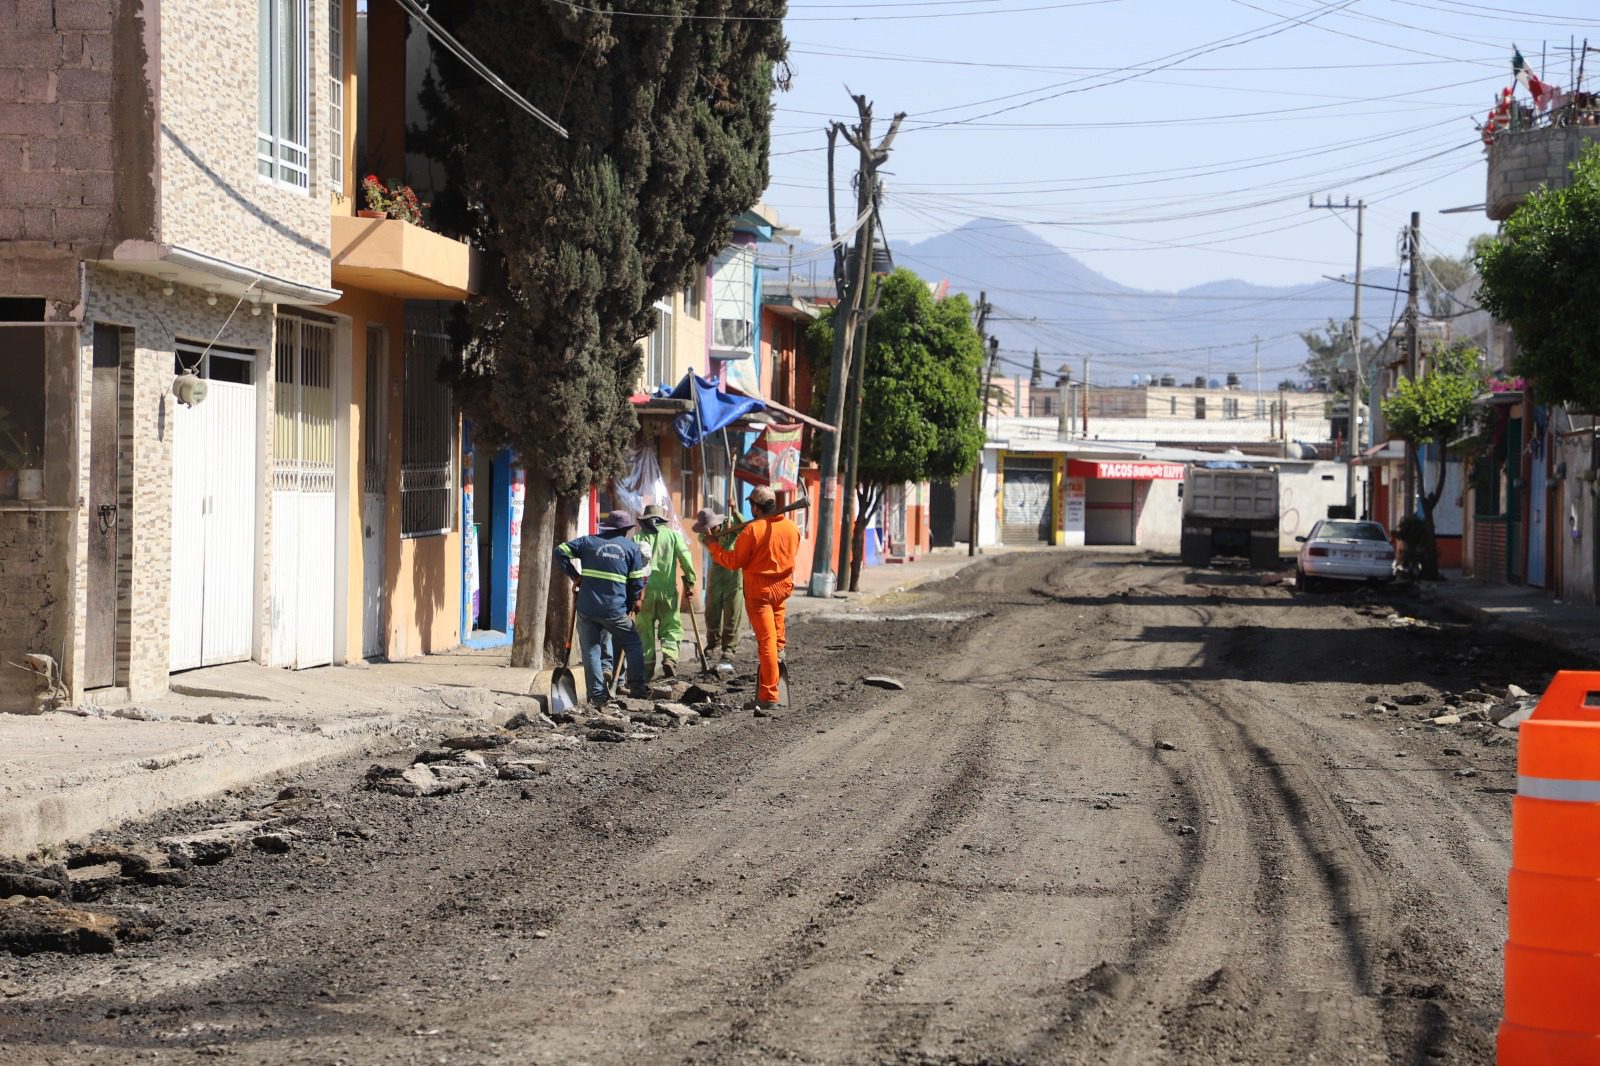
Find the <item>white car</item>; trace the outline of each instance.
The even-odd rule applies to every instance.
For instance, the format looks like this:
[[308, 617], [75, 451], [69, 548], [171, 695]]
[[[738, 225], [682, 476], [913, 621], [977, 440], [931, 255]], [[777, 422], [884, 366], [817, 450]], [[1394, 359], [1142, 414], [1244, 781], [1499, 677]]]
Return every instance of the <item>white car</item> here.
[[1297, 561], [1297, 585], [1304, 590], [1325, 579], [1353, 581], [1388, 581], [1393, 579], [1396, 553], [1383, 527], [1376, 522], [1332, 519], [1318, 521], [1307, 536], [1295, 537], [1301, 544]]

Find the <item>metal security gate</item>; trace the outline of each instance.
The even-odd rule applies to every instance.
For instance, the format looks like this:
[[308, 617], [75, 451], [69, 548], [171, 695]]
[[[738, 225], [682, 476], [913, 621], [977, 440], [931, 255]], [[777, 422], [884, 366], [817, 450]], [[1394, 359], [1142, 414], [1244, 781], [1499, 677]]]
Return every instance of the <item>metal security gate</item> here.
[[335, 602], [335, 468], [333, 371], [335, 334], [334, 324], [283, 314], [277, 321], [272, 526], [271, 664], [299, 669], [332, 663]]
[[256, 409], [255, 362], [251, 353], [178, 349], [177, 370], [191, 370], [207, 380], [208, 396], [195, 407], [171, 404], [173, 426], [172, 565], [169, 668], [174, 671], [249, 659], [252, 653], [252, 610], [256, 533]]
[[1048, 458], [1021, 458], [1005, 457], [1003, 465], [1002, 524], [1001, 539], [1005, 545], [1021, 545], [1051, 542], [1053, 509], [1053, 461]]
[[386, 601], [385, 581], [387, 529], [388, 413], [389, 366], [385, 331], [380, 326], [368, 325], [366, 332], [366, 377], [365, 402], [362, 413], [362, 478], [363, 614], [362, 657], [381, 656], [385, 650]]

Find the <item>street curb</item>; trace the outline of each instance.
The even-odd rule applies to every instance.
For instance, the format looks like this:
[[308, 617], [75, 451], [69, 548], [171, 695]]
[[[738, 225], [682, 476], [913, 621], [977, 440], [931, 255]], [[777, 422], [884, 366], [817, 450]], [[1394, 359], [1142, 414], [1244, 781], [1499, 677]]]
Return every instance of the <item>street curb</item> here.
[[1577, 642], [1567, 630], [1537, 622], [1499, 617], [1495, 612], [1451, 597], [1432, 594], [1427, 600], [1458, 620], [1521, 638], [1530, 642], [1551, 645], [1588, 662], [1594, 658], [1594, 653]]
[[[92, 772], [67, 773], [32, 787], [27, 794], [0, 803], [0, 857], [21, 857], [42, 847], [85, 838], [95, 832], [257, 783], [273, 776], [352, 754], [379, 738], [403, 732], [503, 724], [510, 716], [490, 709], [461, 711], [455, 716], [420, 710], [339, 718], [315, 723], [313, 729], [244, 726], [233, 736], [175, 748], [165, 753], [94, 768]], [[547, 695], [551, 670], [537, 673], [528, 693], [543, 703]]]

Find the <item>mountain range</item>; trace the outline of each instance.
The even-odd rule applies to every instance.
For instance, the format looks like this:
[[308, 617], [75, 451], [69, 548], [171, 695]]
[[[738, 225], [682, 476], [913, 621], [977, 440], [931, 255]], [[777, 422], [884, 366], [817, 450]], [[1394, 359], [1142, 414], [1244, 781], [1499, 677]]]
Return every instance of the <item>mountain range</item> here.
[[[1171, 292], [1138, 289], [1111, 280], [1027, 228], [1002, 221], [979, 219], [943, 234], [912, 243], [890, 245], [895, 264], [913, 270], [930, 282], [944, 282], [975, 300], [985, 290], [992, 306], [988, 332], [1001, 340], [1001, 376], [1028, 375], [1036, 349], [1048, 378], [1066, 365], [1075, 379], [1082, 376], [1084, 356], [1089, 356], [1089, 380], [1100, 385], [1129, 384], [1136, 375], [1174, 375], [1179, 382], [1237, 374], [1247, 389], [1258, 379], [1255, 338], [1259, 337], [1260, 380], [1265, 389], [1303, 377], [1299, 369], [1308, 354], [1298, 332], [1325, 328], [1330, 319], [1342, 322], [1351, 315], [1351, 284], [1324, 279], [1296, 285], [1267, 286], [1226, 278]], [[1367, 290], [1366, 334], [1390, 316], [1388, 294]], [[814, 257], [808, 270], [827, 283], [831, 267]], [[1394, 284], [1368, 274], [1368, 284]]]

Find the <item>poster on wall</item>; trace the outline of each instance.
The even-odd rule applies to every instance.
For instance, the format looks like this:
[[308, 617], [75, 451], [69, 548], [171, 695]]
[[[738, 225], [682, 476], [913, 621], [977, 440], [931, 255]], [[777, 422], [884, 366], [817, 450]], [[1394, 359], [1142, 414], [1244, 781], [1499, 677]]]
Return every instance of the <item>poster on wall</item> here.
[[736, 462], [735, 473], [739, 480], [756, 485], [767, 485], [778, 491], [795, 492], [799, 484], [799, 469], [803, 428], [799, 423], [791, 425], [772, 424], [766, 427], [753, 444]]
[[1085, 529], [1086, 501], [1086, 479], [1081, 477], [1070, 477], [1064, 480], [1065, 487], [1064, 500], [1065, 509], [1064, 518], [1064, 530], [1068, 533], [1082, 533]]
[[510, 525], [510, 540], [508, 566], [508, 588], [507, 597], [508, 631], [515, 628], [517, 596], [520, 572], [519, 568], [521, 531], [525, 502], [525, 472], [520, 468], [513, 468], [511, 476]]
[[462, 519], [465, 595], [470, 606], [469, 625], [474, 625], [480, 616], [481, 598], [481, 579], [478, 554], [478, 530], [475, 520], [473, 468], [473, 452], [467, 451], [463, 465]]

